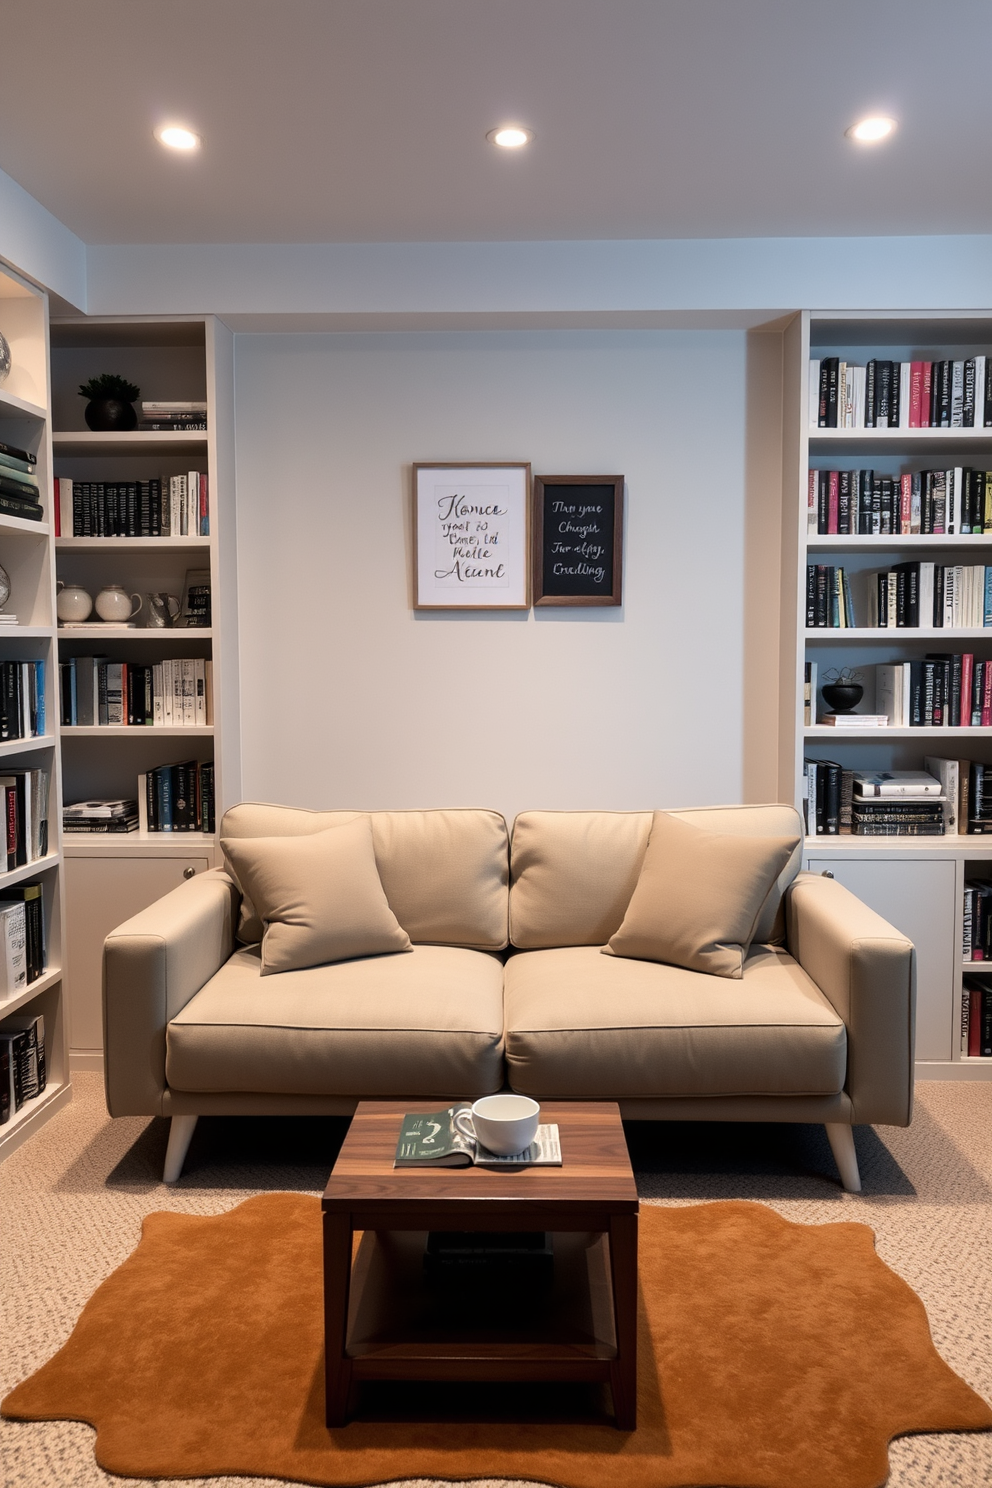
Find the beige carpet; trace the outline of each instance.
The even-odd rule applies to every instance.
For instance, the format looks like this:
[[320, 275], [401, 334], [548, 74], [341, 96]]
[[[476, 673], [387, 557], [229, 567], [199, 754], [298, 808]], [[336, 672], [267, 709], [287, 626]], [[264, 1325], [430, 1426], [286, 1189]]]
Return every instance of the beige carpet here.
[[[918, 1115], [911, 1130], [858, 1130], [866, 1193], [860, 1200], [838, 1190], [822, 1134], [813, 1128], [633, 1127], [632, 1146], [643, 1198], [678, 1204], [730, 1197], [759, 1199], [798, 1223], [858, 1218], [874, 1227], [880, 1256], [910, 1283], [927, 1305], [935, 1342], [948, 1363], [987, 1399], [992, 1399], [992, 1202], [992, 1084], [924, 1084], [918, 1090]], [[276, 1189], [318, 1192], [336, 1143], [332, 1123], [203, 1123], [190, 1155], [189, 1172], [178, 1189], [168, 1191], [157, 1182], [165, 1140], [164, 1122], [109, 1121], [103, 1113], [100, 1082], [92, 1076], [80, 1078], [75, 1103], [0, 1168], [0, 1393], [9, 1389], [62, 1345], [85, 1299], [137, 1242], [141, 1216], [155, 1209], [194, 1214], [219, 1214], [254, 1193]], [[68, 1423], [0, 1423], [3, 1488], [70, 1488], [123, 1482], [100, 1471], [93, 1461], [91, 1428]], [[891, 1446], [892, 1488], [975, 1488], [992, 1482], [992, 1438], [964, 1435], [904, 1439]], [[259, 1479], [214, 1479], [213, 1485], [256, 1483]]]

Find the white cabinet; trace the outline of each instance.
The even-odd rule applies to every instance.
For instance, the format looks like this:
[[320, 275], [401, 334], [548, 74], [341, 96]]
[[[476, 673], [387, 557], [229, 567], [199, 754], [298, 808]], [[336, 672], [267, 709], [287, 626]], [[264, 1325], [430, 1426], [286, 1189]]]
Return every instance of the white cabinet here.
[[862, 857], [823, 857], [810, 852], [808, 867], [814, 873], [828, 872], [913, 942], [917, 951], [916, 1060], [921, 1061], [950, 1061], [954, 1055], [954, 1000], [952, 994], [956, 970], [956, 864], [948, 859], [866, 860]]
[[102, 1069], [103, 1034], [102, 1015], [102, 957], [105, 937], [125, 920], [138, 913], [190, 877], [213, 866], [209, 858], [195, 853], [166, 857], [150, 854], [146, 856], [104, 854], [85, 856], [70, 841], [65, 864], [67, 939], [69, 949], [68, 1000], [70, 1058], [74, 1068]]

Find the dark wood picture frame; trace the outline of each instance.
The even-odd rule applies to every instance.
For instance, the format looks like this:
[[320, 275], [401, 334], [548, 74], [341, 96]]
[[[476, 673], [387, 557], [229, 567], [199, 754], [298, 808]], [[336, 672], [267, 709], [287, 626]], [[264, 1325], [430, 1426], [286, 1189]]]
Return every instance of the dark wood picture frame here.
[[[412, 505], [413, 609], [418, 610], [530, 609], [531, 465], [524, 461], [457, 461], [453, 462], [415, 462], [412, 467]], [[506, 599], [494, 588], [477, 588], [468, 583], [462, 592], [453, 587], [442, 589], [431, 579], [429, 558], [422, 566], [420, 553], [431, 551], [428, 545], [437, 541], [433, 522], [427, 514], [428, 483], [434, 476], [449, 472], [478, 472], [481, 482], [485, 483], [483, 474], [511, 473], [517, 489], [511, 492], [511, 512], [506, 530], [512, 538], [512, 546], [495, 550], [509, 566]], [[475, 555], [480, 538], [476, 533], [464, 539]], [[475, 561], [488, 562], [491, 558], [481, 554]], [[481, 516], [474, 525], [481, 526]]]
[[[546, 475], [533, 477], [532, 520], [532, 602], [534, 606], [620, 606], [622, 599], [624, 476], [619, 475]], [[609, 497], [595, 501], [592, 490], [584, 497], [580, 488], [598, 488]], [[569, 506], [573, 510], [550, 511], [553, 501]], [[553, 571], [556, 566], [580, 571], [557, 576]]]

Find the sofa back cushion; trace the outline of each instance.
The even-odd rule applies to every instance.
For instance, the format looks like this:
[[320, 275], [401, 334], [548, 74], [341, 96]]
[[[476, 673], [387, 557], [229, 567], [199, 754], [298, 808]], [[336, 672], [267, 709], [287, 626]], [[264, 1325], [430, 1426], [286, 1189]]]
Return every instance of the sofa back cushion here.
[[[376, 863], [389, 906], [413, 942], [461, 946], [482, 950], [502, 950], [507, 944], [508, 830], [503, 816], [489, 810], [359, 811], [314, 811], [261, 803], [242, 803], [226, 811], [221, 824], [222, 838], [310, 835], [367, 815], [371, 821]], [[243, 897], [237, 938], [246, 944], [261, 941], [263, 928], [249, 900]]]
[[[620, 928], [639, 875], [653, 820], [653, 812], [523, 812], [514, 822], [511, 847], [510, 944], [522, 949], [605, 944]], [[785, 943], [782, 895], [802, 865], [801, 819], [796, 809], [782, 804], [685, 809], [670, 814], [701, 828], [732, 835], [800, 836], [799, 844], [773, 886], [759, 914], [754, 936], [755, 943]]]

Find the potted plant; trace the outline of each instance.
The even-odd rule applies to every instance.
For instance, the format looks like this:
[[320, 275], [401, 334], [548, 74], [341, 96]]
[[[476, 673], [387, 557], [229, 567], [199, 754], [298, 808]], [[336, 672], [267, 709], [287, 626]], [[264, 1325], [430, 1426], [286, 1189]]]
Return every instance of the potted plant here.
[[140, 388], [126, 379], [116, 374], [103, 374], [80, 385], [78, 394], [89, 400], [83, 413], [88, 427], [95, 431], [129, 431], [137, 426], [137, 415], [133, 405], [140, 394]]

